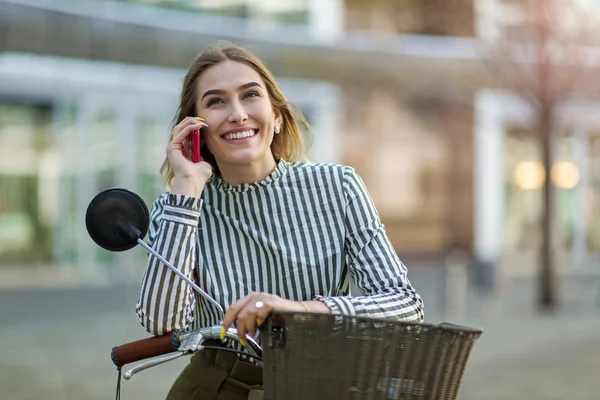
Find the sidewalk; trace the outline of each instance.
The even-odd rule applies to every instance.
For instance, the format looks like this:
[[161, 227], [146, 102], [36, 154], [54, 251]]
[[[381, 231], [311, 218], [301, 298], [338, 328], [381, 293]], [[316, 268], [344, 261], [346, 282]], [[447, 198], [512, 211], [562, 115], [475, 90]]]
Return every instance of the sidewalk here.
[[[476, 293], [470, 293], [468, 315], [447, 319], [443, 312], [439, 273], [433, 270], [414, 271], [411, 279], [425, 299], [427, 322], [451, 321], [484, 328], [484, 333], [473, 349], [465, 374], [460, 399], [465, 400], [511, 400], [515, 399], [556, 400], [596, 400], [600, 391], [600, 379], [595, 378], [600, 369], [600, 308], [595, 305], [595, 296], [600, 285], [600, 280], [588, 278], [575, 278], [562, 281], [561, 291], [563, 302], [559, 311], [553, 316], [538, 316], [533, 306], [535, 287], [530, 280], [516, 280], [499, 292], [494, 302], [486, 302]], [[102, 400], [113, 398], [117, 375], [109, 357], [112, 346], [148, 336], [137, 321], [134, 310], [138, 287], [137, 281], [120, 285], [108, 284], [91, 286], [45, 287], [0, 290], [0, 320], [5, 321], [0, 328], [0, 400], [26, 400], [42, 398], [46, 400]], [[144, 372], [122, 383], [122, 397], [129, 400], [161, 399], [187, 360], [182, 359]]]
[[600, 280], [596, 278], [575, 276], [561, 280], [561, 307], [551, 315], [541, 315], [537, 313], [534, 304], [536, 286], [533, 280], [517, 280], [499, 294], [494, 305], [479, 308], [480, 313], [473, 313], [464, 320], [467, 324], [484, 327], [484, 333], [475, 345], [465, 372], [461, 395], [461, 400], [508, 400], [519, 399], [554, 400], [593, 400], [599, 398], [600, 382], [596, 375], [600, 372], [600, 308], [596, 301]]
[[[600, 339], [598, 335], [600, 324], [596, 321], [573, 320], [540, 324], [534, 330], [529, 327], [519, 327], [513, 330], [512, 334], [500, 335], [491, 334], [483, 337], [474, 352], [465, 373], [462, 389], [462, 400], [544, 399], [551, 400], [590, 400], [597, 399], [600, 392], [600, 381], [596, 378], [600, 367]], [[489, 351], [492, 346], [497, 351]]]

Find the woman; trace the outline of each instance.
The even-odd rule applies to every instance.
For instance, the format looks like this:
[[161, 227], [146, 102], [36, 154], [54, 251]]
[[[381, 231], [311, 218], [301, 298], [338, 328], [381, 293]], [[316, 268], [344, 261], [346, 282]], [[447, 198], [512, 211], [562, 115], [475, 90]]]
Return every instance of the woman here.
[[[217, 300], [226, 312], [225, 317], [154, 257], [150, 257], [142, 282], [137, 310], [141, 323], [151, 334], [161, 335], [176, 329], [193, 329], [222, 322], [223, 330], [235, 323], [242, 339], [246, 333], [253, 334], [272, 310], [358, 315], [421, 322], [423, 318], [423, 302], [408, 280], [406, 269], [393, 250], [371, 199], [362, 181], [353, 169], [346, 166], [304, 163], [304, 146], [299, 124], [305, 124], [304, 117], [292, 109], [269, 71], [254, 55], [232, 44], [223, 43], [204, 50], [194, 62], [185, 77], [178, 114], [161, 172], [171, 190], [158, 198], [152, 207], [149, 240], [152, 246]], [[255, 365], [227, 352], [204, 351], [195, 355], [172, 387], [167, 399], [246, 399], [261, 386], [261, 372]], [[191, 162], [191, 133], [202, 128], [201, 163]], [[362, 292], [360, 296], [348, 297], [348, 274]]]

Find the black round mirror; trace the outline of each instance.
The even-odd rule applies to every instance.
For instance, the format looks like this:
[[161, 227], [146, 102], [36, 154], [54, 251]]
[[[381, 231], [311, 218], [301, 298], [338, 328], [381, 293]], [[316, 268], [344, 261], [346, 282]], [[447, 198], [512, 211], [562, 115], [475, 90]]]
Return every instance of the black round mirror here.
[[128, 190], [120, 188], [113, 188], [104, 191], [95, 196], [87, 208], [85, 220], [87, 230], [92, 240], [101, 247], [107, 250], [116, 252], [128, 250], [136, 246], [138, 238], [144, 238], [147, 232], [149, 224], [149, 211], [144, 201], [136, 194]]

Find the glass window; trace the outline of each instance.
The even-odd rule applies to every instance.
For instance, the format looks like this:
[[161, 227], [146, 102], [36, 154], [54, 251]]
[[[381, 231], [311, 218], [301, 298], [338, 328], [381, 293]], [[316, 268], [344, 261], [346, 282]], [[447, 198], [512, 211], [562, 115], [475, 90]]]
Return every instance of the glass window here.
[[600, 132], [595, 132], [590, 141], [590, 157], [588, 167], [589, 185], [587, 193], [589, 220], [588, 230], [589, 250], [595, 253], [600, 253], [600, 174], [596, 173], [600, 170]]
[[491, 8], [497, 11], [494, 15], [497, 23], [501, 24], [505, 38], [515, 40], [534, 40], [540, 35], [536, 27], [539, 23], [549, 27], [550, 38], [565, 43], [570, 41], [591, 44], [597, 41], [596, 36], [597, 26], [600, 21], [600, 3], [594, 0], [551, 1], [541, 2], [546, 9], [540, 10], [540, 5], [535, 2], [523, 0], [495, 0], [488, 3], [499, 6]]
[[470, 37], [474, 35], [474, 21], [472, 0], [456, 0], [452, 1], [442, 0], [409, 0], [378, 2], [373, 2], [361, 0], [346, 0], [346, 25], [349, 30], [364, 30], [372, 32], [389, 34], [404, 33], [422, 34], [448, 36], [465, 36]]
[[50, 261], [52, 247], [50, 227], [44, 217], [43, 196], [40, 190], [44, 176], [42, 169], [48, 166], [44, 161], [51, 142], [50, 127], [50, 109], [46, 106], [0, 102], [0, 266], [26, 263]]
[[305, 25], [309, 23], [309, 15], [308, 11], [309, 7], [308, 0], [289, 0], [285, 1], [273, 0], [254, 1], [250, 0], [119, 0], [122, 2], [135, 3], [175, 9], [194, 11], [209, 14], [240, 18], [273, 21], [290, 24], [296, 24]]

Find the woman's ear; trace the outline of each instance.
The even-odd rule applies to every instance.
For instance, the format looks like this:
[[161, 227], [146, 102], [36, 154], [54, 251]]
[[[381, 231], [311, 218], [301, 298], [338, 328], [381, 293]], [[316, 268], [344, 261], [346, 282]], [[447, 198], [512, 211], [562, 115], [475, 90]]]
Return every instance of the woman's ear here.
[[281, 124], [283, 120], [283, 118], [281, 110], [276, 107], [274, 107], [273, 110], [275, 117], [275, 122]]

